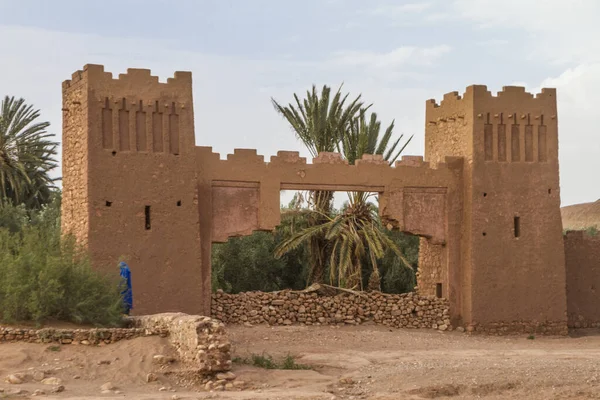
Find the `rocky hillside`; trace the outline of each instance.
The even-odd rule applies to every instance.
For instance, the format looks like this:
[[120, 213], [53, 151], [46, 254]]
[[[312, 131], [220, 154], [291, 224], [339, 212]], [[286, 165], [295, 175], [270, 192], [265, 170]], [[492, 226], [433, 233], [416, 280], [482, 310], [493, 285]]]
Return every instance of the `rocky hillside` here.
[[574, 230], [585, 229], [592, 227], [600, 228], [600, 199], [596, 201], [588, 203], [584, 203], [563, 207], [561, 209], [562, 220], [564, 229]]

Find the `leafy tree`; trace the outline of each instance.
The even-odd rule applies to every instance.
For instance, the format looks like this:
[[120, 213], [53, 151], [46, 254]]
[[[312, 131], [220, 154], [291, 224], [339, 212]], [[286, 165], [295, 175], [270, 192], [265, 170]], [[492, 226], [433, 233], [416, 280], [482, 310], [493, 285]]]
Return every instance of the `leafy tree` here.
[[58, 165], [55, 158], [57, 152], [57, 143], [50, 140], [51, 135], [45, 131], [51, 125], [47, 122], [37, 122], [40, 115], [39, 110], [34, 110], [32, 106], [26, 104], [24, 99], [17, 99], [6, 96], [0, 106], [0, 202], [9, 202], [15, 204], [24, 204], [27, 209], [38, 208], [51, 201], [55, 180], [49, 176], [49, 172]]
[[[314, 84], [311, 91], [307, 91], [306, 98], [301, 101], [297, 94], [294, 94], [295, 104], [290, 103], [285, 107], [272, 98], [274, 109], [287, 120], [298, 139], [302, 141], [310, 153], [312, 157], [317, 157], [319, 153], [335, 151], [350, 122], [360, 111], [363, 106], [359, 96], [347, 104], [349, 94], [342, 96], [341, 87], [333, 97], [331, 97], [331, 88], [324, 85], [319, 96]], [[311, 236], [308, 243], [310, 258], [310, 282], [323, 282], [328, 255], [326, 240], [322, 234], [317, 233]], [[334, 193], [329, 191], [313, 191], [311, 194], [310, 203], [316, 212], [309, 215], [309, 225], [314, 227], [323, 224], [331, 213]]]

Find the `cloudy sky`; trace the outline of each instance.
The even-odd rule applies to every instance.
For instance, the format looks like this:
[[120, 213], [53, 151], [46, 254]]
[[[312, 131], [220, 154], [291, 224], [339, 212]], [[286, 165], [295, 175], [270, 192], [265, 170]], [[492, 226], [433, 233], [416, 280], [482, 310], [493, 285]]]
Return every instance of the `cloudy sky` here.
[[386, 124], [395, 118], [398, 134], [416, 135], [405, 154], [424, 154], [424, 101], [473, 84], [485, 84], [494, 92], [506, 85], [519, 84], [536, 93], [542, 86], [558, 88], [562, 205], [599, 200], [600, 185], [595, 177], [600, 171], [600, 135], [594, 117], [600, 104], [600, 0], [447, 0], [415, 1], [385, 0], [108, 0], [98, 1], [66, 0], [0, 0], [0, 93], [22, 97], [39, 108], [60, 138], [61, 124], [61, 82], [86, 63], [104, 64], [115, 76], [130, 67], [149, 68], [163, 80], [178, 70], [193, 71], [197, 145], [210, 145], [224, 157], [235, 148], [256, 148], [267, 157], [280, 149], [301, 150], [301, 145], [269, 104], [272, 96], [283, 102], [290, 101], [294, 92], [304, 92], [311, 84], [343, 85], [352, 95], [361, 93]]

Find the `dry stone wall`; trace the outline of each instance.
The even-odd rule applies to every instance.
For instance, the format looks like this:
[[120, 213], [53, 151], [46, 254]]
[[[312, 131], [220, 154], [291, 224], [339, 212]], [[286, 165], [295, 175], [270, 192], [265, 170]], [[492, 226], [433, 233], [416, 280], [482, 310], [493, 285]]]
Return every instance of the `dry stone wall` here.
[[94, 329], [55, 329], [51, 328], [35, 329], [4, 327], [0, 326], [0, 343], [5, 342], [25, 342], [32, 343], [96, 345], [109, 344], [124, 340], [147, 336], [158, 335], [166, 336], [168, 332], [154, 331], [138, 328], [122, 328]]
[[356, 294], [344, 293], [333, 295], [325, 295], [288, 291], [267, 293], [259, 292], [249, 292], [237, 294], [228, 294], [218, 290], [212, 297], [212, 317], [230, 324], [248, 324], [291, 325], [295, 324], [318, 325], [346, 324], [355, 325], [367, 322], [401, 328], [426, 328], [444, 330], [451, 330], [448, 300], [429, 296], [421, 296], [415, 293], [401, 294], [386, 294], [374, 292]]
[[105, 345], [128, 339], [139, 337], [158, 335], [162, 337], [168, 337], [170, 342], [177, 350], [181, 361], [191, 366], [193, 370], [201, 375], [213, 375], [217, 373], [230, 371], [231, 367], [231, 345], [228, 339], [223, 323], [207, 317], [190, 315], [179, 313], [160, 314], [127, 318], [128, 328], [88, 329], [54, 329], [50, 328], [34, 329], [7, 327], [0, 326], [0, 343], [7, 342], [22, 342], [73, 345]]
[[501, 321], [488, 323], [484, 324], [478, 323], [471, 324], [466, 327], [466, 331], [471, 334], [499, 335], [498, 336], [522, 334], [558, 336], [564, 336], [568, 334], [567, 320], [557, 321], [528, 321], [519, 321], [507, 322]]
[[209, 317], [188, 315], [181, 313], [166, 313], [133, 318], [133, 323], [136, 327], [153, 332], [169, 331], [169, 340], [176, 348], [181, 360], [191, 365], [200, 372], [206, 374], [229, 371], [231, 367], [231, 345], [228, 339], [223, 323]]

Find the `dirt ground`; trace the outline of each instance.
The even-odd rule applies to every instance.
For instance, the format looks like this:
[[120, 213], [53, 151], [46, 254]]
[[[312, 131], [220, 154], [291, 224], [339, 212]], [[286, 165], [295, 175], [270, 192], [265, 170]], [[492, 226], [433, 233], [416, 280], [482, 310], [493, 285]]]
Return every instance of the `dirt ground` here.
[[[146, 375], [158, 368], [152, 362], [153, 355], [172, 353], [168, 340], [154, 337], [136, 339], [101, 347], [93, 347], [66, 345], [58, 349], [36, 344], [0, 344], [0, 398], [107, 399], [129, 398], [138, 399], [374, 399], [380, 400], [438, 398], [473, 399], [600, 399], [600, 330], [589, 330], [567, 338], [487, 337], [473, 337], [462, 333], [419, 330], [400, 330], [374, 326], [344, 327], [256, 327], [229, 326], [229, 330], [234, 348], [234, 356], [243, 358], [253, 354], [267, 354], [278, 360], [290, 354], [301, 364], [311, 366], [310, 370], [268, 370], [235, 363], [233, 371], [239, 381], [245, 381], [248, 388], [242, 391], [206, 392], [200, 388], [178, 386], [176, 378], [158, 374], [159, 382], [146, 383]], [[36, 389], [43, 389], [49, 394], [51, 387], [31, 380], [19, 385], [5, 383], [4, 378], [10, 373], [43, 371], [62, 380], [66, 390], [61, 393], [30, 397]], [[110, 381], [120, 393], [101, 394], [100, 385]], [[10, 394], [16, 390], [24, 391], [18, 395]]]

